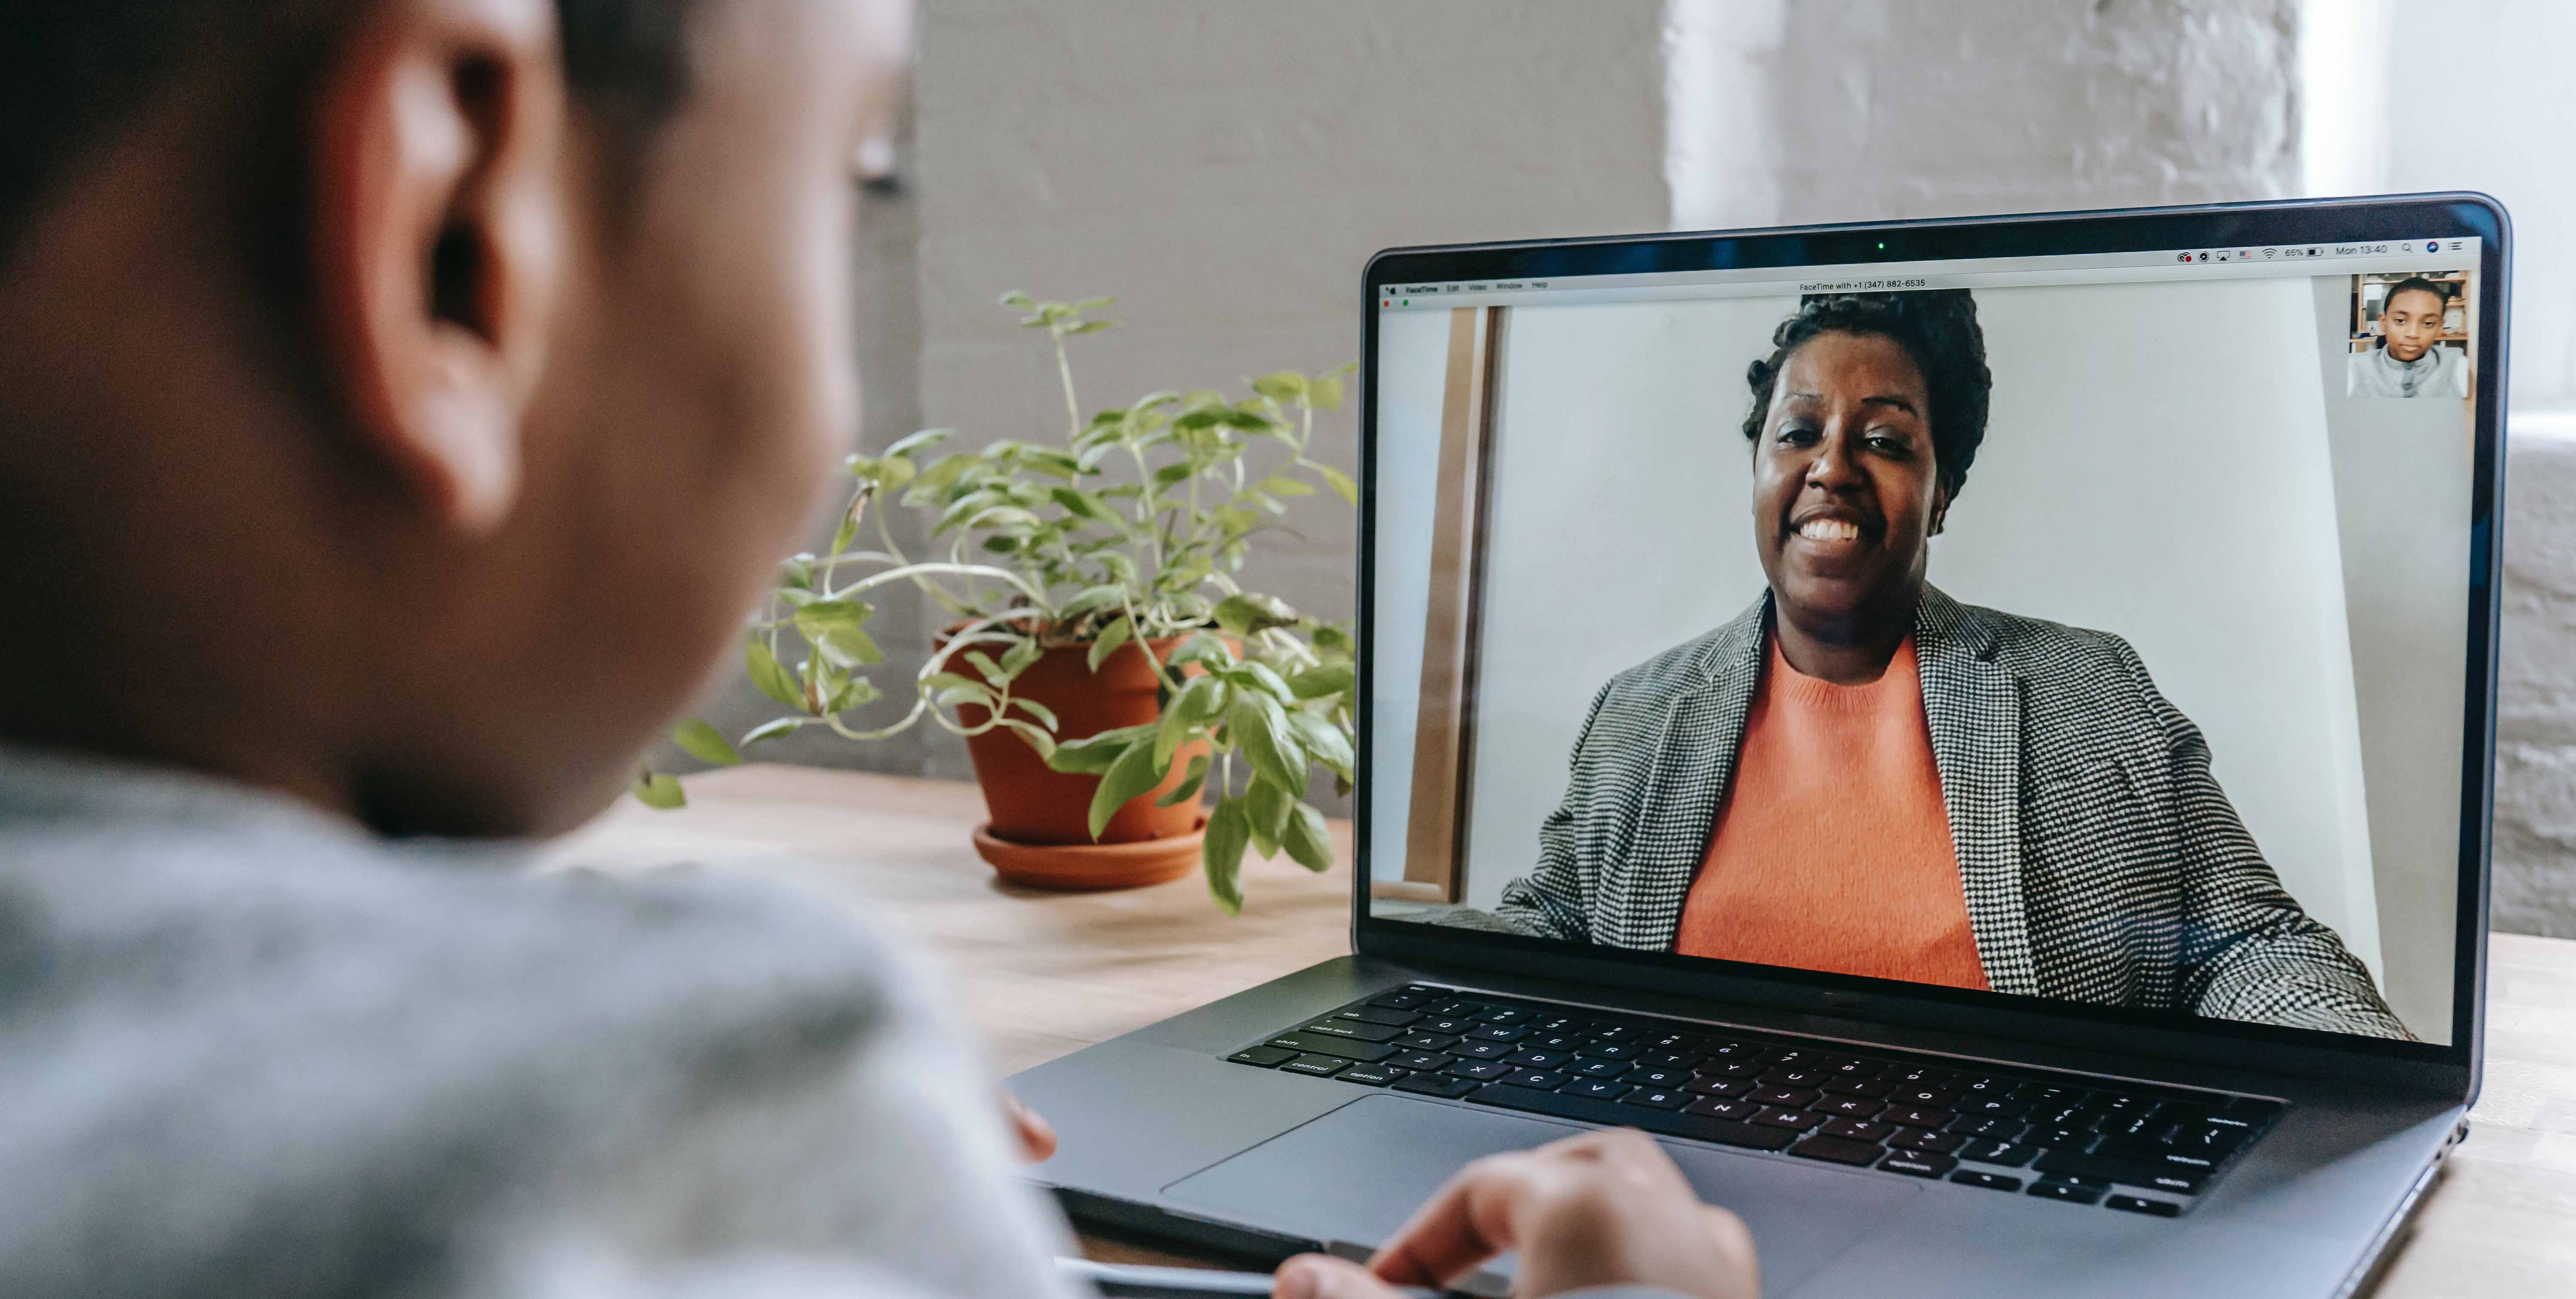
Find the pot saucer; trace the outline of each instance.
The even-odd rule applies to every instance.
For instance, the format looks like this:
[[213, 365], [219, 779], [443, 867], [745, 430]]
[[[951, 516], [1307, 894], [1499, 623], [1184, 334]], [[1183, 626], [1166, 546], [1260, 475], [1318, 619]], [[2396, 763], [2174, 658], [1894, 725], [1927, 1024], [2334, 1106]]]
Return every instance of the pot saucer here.
[[996, 838], [989, 831], [989, 823], [978, 825], [972, 836], [975, 849], [1007, 881], [1029, 887], [1057, 890], [1106, 890], [1147, 886], [1173, 880], [1199, 866], [1206, 821], [1204, 815], [1188, 834], [1143, 841], [1097, 844], [1024, 844]]

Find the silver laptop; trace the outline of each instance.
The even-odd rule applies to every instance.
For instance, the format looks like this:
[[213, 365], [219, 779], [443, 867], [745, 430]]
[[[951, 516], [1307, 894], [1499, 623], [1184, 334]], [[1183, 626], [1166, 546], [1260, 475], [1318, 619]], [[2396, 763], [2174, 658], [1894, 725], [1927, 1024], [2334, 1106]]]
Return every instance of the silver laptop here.
[[1060, 1129], [1062, 1152], [1037, 1171], [1079, 1220], [1243, 1255], [1373, 1247], [1467, 1160], [1609, 1125], [1656, 1133], [1704, 1196], [1748, 1221], [1770, 1295], [2343, 1295], [2365, 1284], [2466, 1127], [2480, 1072], [2509, 254], [2507, 214], [2482, 195], [2441, 195], [1389, 250], [1366, 268], [1359, 764], [1351, 953], [1019, 1075], [1012, 1085]]

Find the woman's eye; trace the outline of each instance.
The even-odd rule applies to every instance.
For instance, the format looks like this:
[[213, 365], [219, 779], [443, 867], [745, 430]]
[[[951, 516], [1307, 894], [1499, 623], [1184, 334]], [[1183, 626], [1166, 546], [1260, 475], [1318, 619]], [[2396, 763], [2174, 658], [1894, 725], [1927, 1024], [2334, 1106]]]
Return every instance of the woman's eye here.
[[1891, 435], [1873, 434], [1867, 440], [1867, 445], [1874, 451], [1888, 455], [1895, 456], [1909, 453], [1910, 448], [1903, 439]]
[[1814, 441], [1818, 435], [1817, 430], [1809, 427], [1794, 425], [1784, 425], [1778, 435], [1780, 443], [1791, 445], [1804, 445]]

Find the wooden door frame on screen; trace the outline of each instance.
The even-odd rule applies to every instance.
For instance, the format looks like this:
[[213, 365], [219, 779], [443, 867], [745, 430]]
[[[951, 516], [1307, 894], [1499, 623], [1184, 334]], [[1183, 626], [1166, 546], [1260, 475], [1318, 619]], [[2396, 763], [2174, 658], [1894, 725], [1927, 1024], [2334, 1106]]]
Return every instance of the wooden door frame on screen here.
[[1451, 311], [1444, 388], [1418, 714], [1402, 880], [1373, 881], [1371, 896], [1392, 900], [1455, 904], [1463, 898], [1475, 692], [1475, 654], [1480, 618], [1492, 440], [1506, 307], [1462, 307]]

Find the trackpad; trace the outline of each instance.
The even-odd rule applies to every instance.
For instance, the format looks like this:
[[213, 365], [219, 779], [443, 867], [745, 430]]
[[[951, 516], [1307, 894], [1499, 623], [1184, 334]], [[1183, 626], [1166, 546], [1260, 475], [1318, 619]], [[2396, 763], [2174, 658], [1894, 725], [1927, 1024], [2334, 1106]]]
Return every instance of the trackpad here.
[[[1460, 1167], [1487, 1154], [1533, 1147], [1585, 1130], [1548, 1120], [1376, 1095], [1365, 1097], [1172, 1184], [1165, 1195], [1231, 1216], [1321, 1239], [1377, 1246]], [[1667, 1142], [1665, 1147], [1704, 1200], [1732, 1209], [1746, 1221], [1759, 1251], [1766, 1295], [1783, 1296], [1878, 1225], [1921, 1188], [1883, 1175]], [[1511, 1272], [1509, 1259], [1494, 1270]]]

